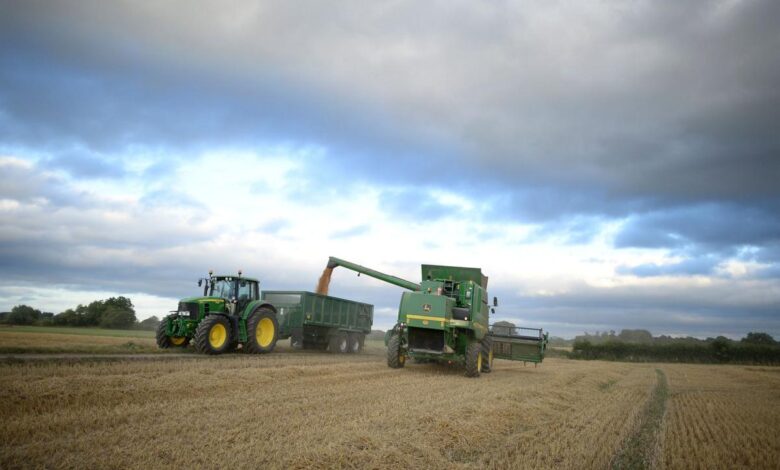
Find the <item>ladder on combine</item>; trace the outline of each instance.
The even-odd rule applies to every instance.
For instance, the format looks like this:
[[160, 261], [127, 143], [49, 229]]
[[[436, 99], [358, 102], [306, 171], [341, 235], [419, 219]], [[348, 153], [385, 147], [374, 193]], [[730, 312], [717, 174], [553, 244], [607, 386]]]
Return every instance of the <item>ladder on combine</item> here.
[[493, 357], [497, 358], [517, 361], [530, 362], [536, 364], [542, 362], [544, 357], [548, 341], [548, 334], [541, 329], [496, 325], [490, 325], [489, 334], [492, 339], [493, 345]]

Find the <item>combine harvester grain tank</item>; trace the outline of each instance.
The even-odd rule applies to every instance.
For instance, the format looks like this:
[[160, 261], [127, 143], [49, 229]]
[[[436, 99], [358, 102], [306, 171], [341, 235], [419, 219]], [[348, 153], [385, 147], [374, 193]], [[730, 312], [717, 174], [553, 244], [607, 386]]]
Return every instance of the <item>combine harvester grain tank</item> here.
[[[396, 324], [386, 335], [387, 363], [390, 368], [403, 368], [408, 357], [418, 362], [456, 362], [464, 365], [467, 377], [477, 377], [482, 373], [491, 371], [494, 358], [536, 363], [540, 363], [544, 357], [549, 336], [540, 329], [520, 328], [512, 326], [489, 325], [489, 314], [495, 310], [489, 307], [487, 288], [488, 279], [479, 268], [433, 265], [421, 265], [421, 283], [413, 282], [331, 256], [318, 286], [318, 293], [327, 295], [329, 282], [333, 269], [340, 266], [406, 289], [402, 295]], [[493, 297], [493, 307], [497, 306], [497, 299]]]

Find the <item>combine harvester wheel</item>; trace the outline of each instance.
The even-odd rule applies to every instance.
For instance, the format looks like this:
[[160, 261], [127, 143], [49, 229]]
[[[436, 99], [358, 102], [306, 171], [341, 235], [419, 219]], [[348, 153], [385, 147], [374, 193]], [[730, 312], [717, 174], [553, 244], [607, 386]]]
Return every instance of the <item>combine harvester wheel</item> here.
[[466, 370], [465, 375], [468, 377], [479, 377], [482, 367], [482, 343], [477, 341], [471, 341], [467, 347], [465, 357], [465, 366]]

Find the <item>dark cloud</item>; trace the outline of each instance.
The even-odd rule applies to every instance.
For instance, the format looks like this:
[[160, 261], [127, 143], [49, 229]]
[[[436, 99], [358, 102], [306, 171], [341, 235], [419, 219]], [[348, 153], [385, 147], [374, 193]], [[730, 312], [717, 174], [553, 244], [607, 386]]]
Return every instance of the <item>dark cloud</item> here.
[[780, 242], [780, 213], [772, 206], [747, 206], [730, 203], [711, 203], [655, 211], [630, 218], [615, 237], [615, 246], [619, 248], [635, 247], [644, 248], [669, 248], [682, 252], [707, 251], [731, 254], [737, 247], [746, 246], [759, 247]]

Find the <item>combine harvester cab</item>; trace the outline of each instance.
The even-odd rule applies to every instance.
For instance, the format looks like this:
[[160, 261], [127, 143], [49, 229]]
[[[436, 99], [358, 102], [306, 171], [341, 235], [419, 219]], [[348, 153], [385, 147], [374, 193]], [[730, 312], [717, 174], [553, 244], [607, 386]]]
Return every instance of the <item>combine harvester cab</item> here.
[[[527, 335], [518, 335], [510, 331], [503, 335], [497, 336], [491, 332], [489, 325], [490, 310], [487, 289], [488, 278], [477, 268], [434, 265], [422, 265], [422, 282], [418, 284], [343, 260], [331, 256], [326, 271], [340, 266], [410, 290], [402, 294], [397, 323], [385, 336], [388, 366], [392, 368], [403, 368], [408, 357], [418, 362], [435, 362], [458, 363], [464, 366], [467, 376], [476, 377], [491, 370], [493, 357], [530, 362], [542, 362], [546, 345], [546, 336], [540, 331], [538, 341], [532, 342]], [[496, 355], [493, 343], [499, 343], [500, 354]], [[493, 307], [497, 306], [497, 299], [493, 298]]]

